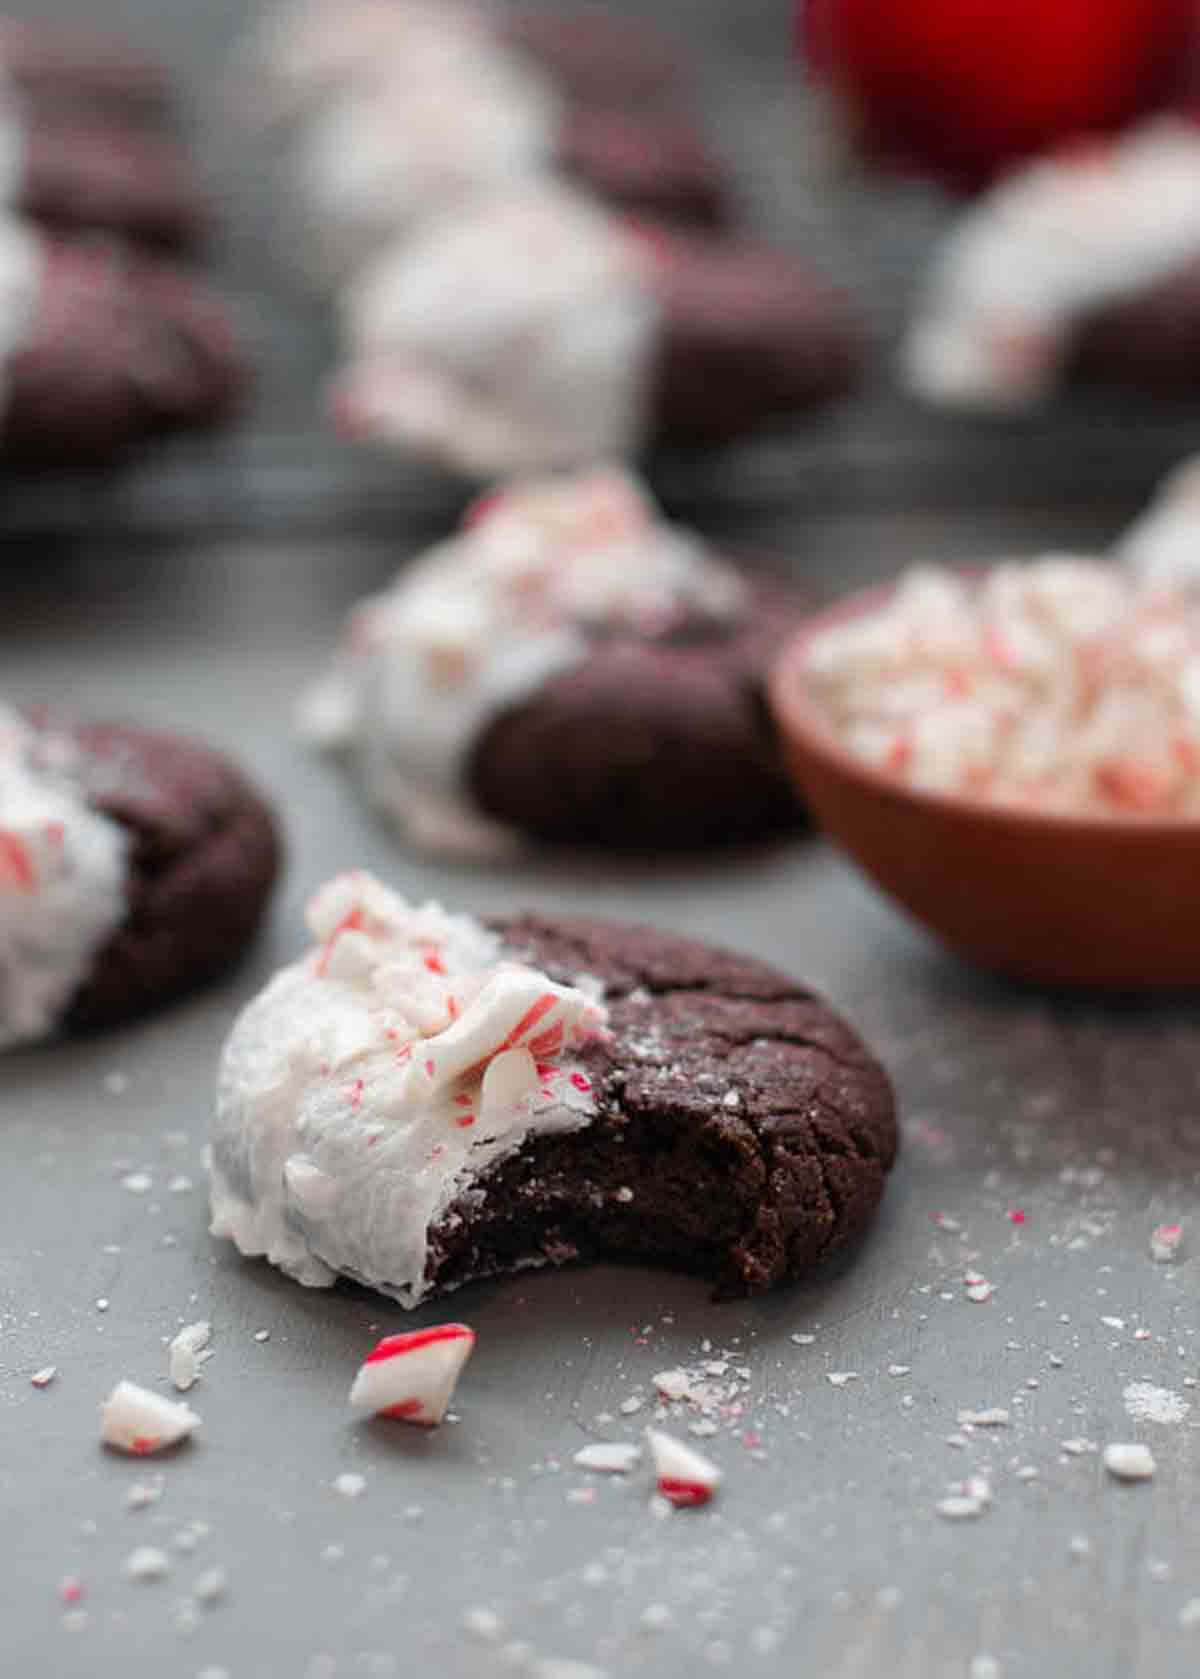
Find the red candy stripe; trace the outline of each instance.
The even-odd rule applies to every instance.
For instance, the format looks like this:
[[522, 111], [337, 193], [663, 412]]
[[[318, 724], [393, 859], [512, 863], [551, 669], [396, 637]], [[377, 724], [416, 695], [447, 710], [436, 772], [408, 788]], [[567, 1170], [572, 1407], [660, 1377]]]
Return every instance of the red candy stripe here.
[[474, 1333], [467, 1325], [452, 1323], [438, 1326], [425, 1330], [402, 1333], [382, 1339], [367, 1357], [366, 1364], [386, 1361], [437, 1343], [462, 1339], [474, 1340]]

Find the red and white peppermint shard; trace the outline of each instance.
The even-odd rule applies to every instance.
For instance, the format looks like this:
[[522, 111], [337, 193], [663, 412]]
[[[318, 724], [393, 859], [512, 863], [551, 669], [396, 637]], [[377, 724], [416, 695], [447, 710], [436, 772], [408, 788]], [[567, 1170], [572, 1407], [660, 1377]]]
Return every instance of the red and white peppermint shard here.
[[101, 1438], [105, 1444], [133, 1455], [144, 1456], [164, 1450], [190, 1435], [201, 1422], [201, 1418], [184, 1403], [172, 1401], [128, 1381], [120, 1381], [101, 1407]]
[[475, 1333], [463, 1324], [453, 1323], [387, 1337], [378, 1343], [359, 1370], [349, 1394], [350, 1407], [360, 1413], [387, 1416], [430, 1428], [442, 1422], [461, 1372], [475, 1345]]
[[722, 1478], [721, 1472], [713, 1463], [691, 1447], [658, 1430], [646, 1429], [646, 1440], [653, 1459], [658, 1493], [675, 1507], [692, 1507], [702, 1505], [710, 1501]]

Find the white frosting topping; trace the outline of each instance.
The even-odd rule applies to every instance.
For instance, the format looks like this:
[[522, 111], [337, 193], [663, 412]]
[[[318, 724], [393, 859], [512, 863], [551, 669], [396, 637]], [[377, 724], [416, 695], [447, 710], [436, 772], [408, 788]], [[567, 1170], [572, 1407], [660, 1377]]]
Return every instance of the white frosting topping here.
[[237, 1020], [222, 1056], [213, 1137], [212, 1232], [232, 1239], [245, 1255], [263, 1255], [307, 1286], [328, 1286], [338, 1273], [352, 1276], [414, 1307], [430, 1290], [426, 1274], [431, 1226], [456, 1217], [455, 1204], [487, 1192], [479, 1179], [533, 1135], [581, 1129], [596, 1113], [592, 1086], [571, 1052], [604, 1029], [605, 1010], [585, 988], [555, 983], [531, 967], [506, 958], [498, 938], [472, 917], [449, 915], [434, 903], [415, 908], [364, 873], [339, 876], [317, 893], [307, 914], [317, 948], [276, 976]]
[[249, 38], [246, 54], [258, 94], [270, 118], [293, 118], [319, 106], [325, 98], [352, 85], [368, 86], [383, 77], [393, 81], [403, 77], [414, 83], [427, 79], [441, 80], [457, 64], [474, 60], [494, 46], [485, 8], [465, 0], [296, 0], [271, 12]]
[[1116, 549], [1117, 557], [1141, 584], [1154, 588], [1195, 589], [1200, 583], [1200, 457], [1192, 457], [1171, 473], [1146, 511], [1129, 527]]
[[345, 278], [415, 223], [473, 195], [502, 188], [552, 165], [561, 123], [561, 106], [550, 80], [497, 46], [482, 50], [433, 56], [419, 70], [406, 55], [397, 74], [380, 70], [372, 81], [352, 84], [315, 113], [298, 137], [296, 168], [300, 201], [309, 222], [317, 272], [325, 280]]
[[45, 248], [42, 238], [31, 226], [19, 218], [0, 210], [0, 422], [7, 397], [9, 360], [28, 338], [35, 319], [45, 266]]
[[614, 218], [582, 194], [546, 178], [476, 198], [427, 221], [383, 252], [342, 296], [342, 312], [349, 367], [339, 381], [336, 400], [348, 429], [480, 477], [583, 464], [636, 452], [642, 437], [658, 308], [645, 277], [644, 256]]
[[90, 969], [97, 953], [125, 917], [126, 841], [121, 827], [90, 808], [73, 777], [74, 753], [68, 740], [31, 730], [17, 714], [0, 708], [0, 1049], [51, 1034]]
[[553, 675], [584, 660], [595, 634], [620, 630], [654, 636], [684, 615], [733, 619], [745, 606], [745, 584], [688, 532], [662, 522], [636, 481], [612, 469], [574, 477], [517, 484], [482, 503], [460, 532], [401, 573], [389, 590], [362, 603], [350, 617], [330, 672], [307, 697], [301, 713], [301, 729], [320, 746], [354, 752], [370, 798], [419, 843], [441, 849], [486, 850], [505, 836], [473, 807], [466, 781], [473, 749], [495, 717], [531, 696]]
[[921, 310], [903, 349], [904, 374], [915, 391], [931, 402], [1001, 411], [1026, 409], [1047, 397], [1054, 387], [1078, 322], [1099, 308], [1166, 278], [1200, 252], [1200, 128], [1178, 118], [1159, 118], [1113, 141], [1032, 162], [1005, 178], [964, 214], [944, 246]]

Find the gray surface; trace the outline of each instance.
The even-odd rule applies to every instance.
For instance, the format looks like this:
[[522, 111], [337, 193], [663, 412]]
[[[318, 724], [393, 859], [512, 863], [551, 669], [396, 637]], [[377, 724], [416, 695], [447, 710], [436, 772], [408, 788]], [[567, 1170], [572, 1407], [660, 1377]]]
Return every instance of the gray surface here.
[[[67, 694], [81, 709], [147, 717], [236, 745], [287, 808], [294, 857], [268, 936], [236, 981], [136, 1029], [5, 1058], [0, 1071], [0, 1503], [7, 1533], [0, 1604], [4, 1674], [191, 1678], [216, 1665], [235, 1679], [441, 1674], [481, 1679], [509, 1669], [462, 1631], [464, 1612], [486, 1606], [539, 1652], [655, 1679], [707, 1671], [846, 1679], [879, 1672], [965, 1679], [988, 1653], [1005, 1679], [1157, 1679], [1196, 1672], [1200, 1634], [1179, 1629], [1179, 1609], [1200, 1591], [1200, 1534], [1195, 1523], [1197, 1323], [1200, 1064], [1193, 1007], [1074, 1004], [1000, 986], [939, 956], [816, 841], [687, 865], [546, 858], [499, 874], [428, 867], [392, 848], [327, 771], [288, 742], [287, 710], [349, 600], [387, 574], [395, 553], [347, 543], [337, 550], [227, 546], [138, 561], [105, 549], [0, 604], [6, 691], [20, 700]], [[206, 1237], [202, 1163], [214, 1058], [236, 1006], [299, 945], [303, 899], [334, 868], [375, 867], [403, 889], [483, 911], [531, 901], [650, 918], [769, 957], [822, 985], [873, 1040], [898, 1080], [907, 1142], [877, 1229], [854, 1255], [810, 1284], [753, 1303], [713, 1306], [694, 1282], [634, 1269], [579, 1270], [463, 1292], [451, 1305], [480, 1335], [457, 1401], [461, 1421], [433, 1435], [352, 1421], [343, 1403], [351, 1374], [376, 1334], [446, 1316], [432, 1307], [412, 1317], [363, 1291], [307, 1292]], [[599, 1482], [592, 1505], [567, 1498], [588, 1481], [569, 1458], [592, 1435], [631, 1439], [644, 1419], [617, 1410], [660, 1369], [695, 1361], [706, 1338], [751, 1370], [747, 1414], [708, 1443], [728, 1478], [712, 1509], [653, 1519], [643, 1479]], [[199, 1316], [214, 1322], [216, 1353], [193, 1399], [206, 1424], [197, 1443], [156, 1465], [114, 1459], [98, 1446], [96, 1404], [119, 1376], [164, 1386], [164, 1339]], [[853, 521], [746, 529], [836, 578], [883, 570], [905, 556], [1027, 546], [1025, 528], [977, 517], [968, 524]], [[1160, 1464], [1152, 1486], [1113, 1485], [1094, 1456], [1065, 1459], [1060, 1441], [1147, 1438]], [[128, 1584], [120, 1565], [136, 1544], [167, 1546], [195, 1520], [212, 1529], [161, 1584]], [[932, 1513], [951, 1481], [983, 1467], [994, 1477], [995, 1507], [976, 1523], [950, 1524]], [[1149, 1379], [1194, 1402], [1181, 1425], [1135, 1425], [1122, 1411], [1124, 1387]], [[228, 1571], [229, 1593], [188, 1636], [177, 1618], [193, 1579], [211, 1565]], [[951, 1447], [957, 1410], [1009, 1405], [1013, 1426]], [[1176, 1215], [1190, 1222], [1184, 1263], [1151, 1264], [1149, 1230]], [[1043, 519], [1046, 540], [1097, 538], [1116, 517], [1100, 510], [1086, 525]], [[87, 1626], [70, 1629], [56, 1592], [69, 1574], [85, 1581]], [[161, 1472], [159, 1505], [130, 1513], [125, 1490]], [[967, 1263], [997, 1285], [988, 1305], [964, 1299]], [[328, 1484], [349, 1468], [366, 1476], [366, 1494], [349, 1503]], [[638, 1625], [648, 1604], [667, 1604], [674, 1624], [652, 1635]], [[154, 1191], [137, 1197], [120, 1180], [143, 1168]], [[60, 1376], [42, 1393], [27, 1378], [51, 1362]]]

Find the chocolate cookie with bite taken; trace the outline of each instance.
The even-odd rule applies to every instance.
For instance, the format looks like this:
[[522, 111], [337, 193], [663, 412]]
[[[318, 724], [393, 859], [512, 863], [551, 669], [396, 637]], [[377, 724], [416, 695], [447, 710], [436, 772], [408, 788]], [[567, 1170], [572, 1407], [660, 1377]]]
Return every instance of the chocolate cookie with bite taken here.
[[407, 903], [364, 874], [329, 882], [308, 910], [315, 948], [276, 976], [237, 1021], [222, 1056], [212, 1148], [212, 1230], [315, 1287], [348, 1275], [411, 1306], [469, 1282], [574, 1260], [608, 1258], [664, 1265], [712, 1279], [722, 1295], [755, 1293], [798, 1277], [865, 1230], [877, 1210], [898, 1143], [893, 1097], [886, 1074], [850, 1028], [815, 993], [765, 964], [656, 929], [570, 916], [522, 915], [486, 923]]
[[279, 827], [265, 799], [228, 759], [201, 744], [124, 725], [83, 723], [5, 710], [0, 717], [0, 1048], [31, 1041], [59, 1031], [112, 1025], [139, 1016], [217, 977], [237, 961], [258, 929], [280, 865]]

